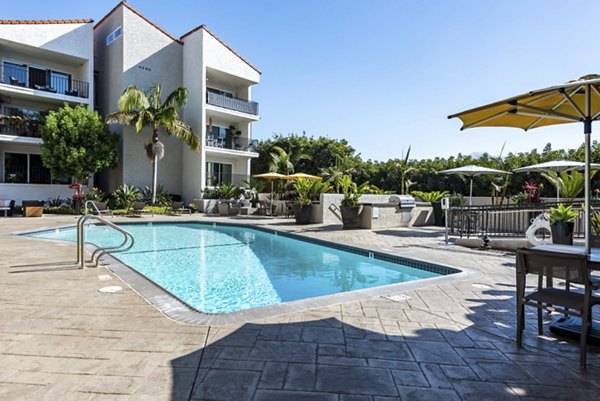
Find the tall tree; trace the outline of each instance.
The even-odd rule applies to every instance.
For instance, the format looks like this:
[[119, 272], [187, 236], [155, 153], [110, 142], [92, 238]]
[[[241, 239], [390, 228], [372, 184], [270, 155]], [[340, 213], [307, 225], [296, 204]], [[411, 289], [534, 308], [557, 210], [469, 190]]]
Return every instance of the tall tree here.
[[133, 126], [138, 134], [147, 126], [152, 130], [151, 141], [145, 143], [144, 147], [146, 154], [152, 161], [152, 203], [154, 204], [156, 200], [158, 161], [164, 157], [164, 145], [159, 139], [159, 129], [163, 128], [168, 134], [174, 136], [182, 141], [193, 151], [200, 151], [200, 139], [193, 131], [191, 127], [179, 120], [179, 110], [187, 103], [188, 89], [184, 87], [177, 88], [167, 96], [163, 103], [161, 99], [162, 85], [156, 82], [147, 92], [143, 92], [134, 85], [130, 85], [119, 98], [118, 103], [119, 111], [108, 115], [105, 120], [111, 124], [115, 123]]
[[269, 172], [278, 172], [286, 175], [295, 173], [295, 167], [300, 160], [307, 160], [312, 159], [310, 155], [301, 151], [291, 152], [287, 152], [282, 148], [278, 146], [273, 146], [270, 153], [271, 159], [269, 166]]
[[60, 175], [72, 178], [78, 181], [83, 181], [102, 169], [116, 166], [118, 159], [117, 145], [119, 140], [117, 135], [110, 133], [98, 113], [82, 105], [72, 108], [66, 105], [56, 111], [51, 111], [46, 118], [41, 135], [43, 142], [41, 146], [41, 156], [43, 164], [48, 168], [54, 176]]

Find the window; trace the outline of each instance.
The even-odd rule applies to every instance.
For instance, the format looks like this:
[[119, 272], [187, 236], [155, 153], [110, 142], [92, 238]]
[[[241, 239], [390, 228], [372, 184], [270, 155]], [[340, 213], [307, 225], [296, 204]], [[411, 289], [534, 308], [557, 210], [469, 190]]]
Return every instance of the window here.
[[7, 84], [19, 86], [26, 86], [27, 82], [27, 65], [20, 64], [4, 61], [3, 65], [4, 73], [4, 83]]
[[43, 166], [40, 154], [12, 153], [7, 153], [4, 154], [4, 182], [9, 183], [21, 183], [44, 184], [51, 184], [51, 177], [50, 170]]
[[213, 187], [211, 186], [216, 186], [222, 183], [232, 184], [232, 165], [228, 164], [212, 162], [206, 162], [206, 186]]
[[106, 38], [106, 46], [108, 46], [118, 38], [122, 35], [122, 27], [118, 27], [115, 31], [111, 32]]

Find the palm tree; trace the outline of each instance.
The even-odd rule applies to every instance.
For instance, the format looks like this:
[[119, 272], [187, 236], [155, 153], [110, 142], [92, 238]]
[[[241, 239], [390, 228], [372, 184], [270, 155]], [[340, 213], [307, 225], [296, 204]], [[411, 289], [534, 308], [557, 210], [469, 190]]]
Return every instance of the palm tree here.
[[409, 158], [410, 156], [411, 146], [409, 146], [405, 156], [400, 161], [396, 163], [396, 170], [399, 172], [401, 180], [400, 189], [400, 194], [410, 194], [410, 187], [415, 184], [415, 183], [410, 180], [408, 176], [411, 173], [416, 170], [414, 167], [410, 166], [410, 162]]
[[157, 178], [158, 161], [164, 157], [164, 145], [159, 139], [159, 128], [164, 128], [168, 134], [176, 137], [186, 144], [190, 149], [197, 152], [200, 148], [200, 139], [193, 131], [191, 127], [179, 120], [179, 111], [187, 102], [188, 89], [184, 87], [179, 87], [169, 94], [165, 101], [161, 104], [161, 84], [156, 83], [145, 93], [134, 85], [128, 86], [118, 100], [119, 111], [106, 116], [106, 122], [110, 124], [116, 123], [135, 127], [138, 134], [146, 127], [150, 127], [152, 131], [151, 141], [144, 144], [145, 153], [152, 161], [153, 166], [152, 179], [152, 205], [156, 200]]
[[302, 152], [287, 152], [282, 148], [276, 145], [271, 148], [270, 157], [271, 155], [271, 160], [268, 166], [270, 172], [276, 172], [281, 173], [287, 175], [295, 173], [295, 165], [301, 160], [309, 160], [312, 158], [309, 154]]

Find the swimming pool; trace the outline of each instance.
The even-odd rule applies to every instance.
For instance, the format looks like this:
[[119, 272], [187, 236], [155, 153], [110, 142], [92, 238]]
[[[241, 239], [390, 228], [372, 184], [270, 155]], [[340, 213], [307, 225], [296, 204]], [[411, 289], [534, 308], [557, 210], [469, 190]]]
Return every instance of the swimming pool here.
[[[458, 272], [454, 269], [339, 245], [335, 247], [325, 246], [317, 240], [301, 240], [290, 236], [247, 227], [196, 223], [147, 223], [143, 224], [119, 224], [134, 235], [136, 242], [132, 249], [114, 256], [190, 306], [204, 313], [218, 314], [326, 295], [441, 276]], [[106, 227], [93, 225], [86, 228], [86, 241], [99, 246], [119, 245], [122, 235]], [[76, 233], [74, 227], [33, 233], [29, 236], [56, 240], [75, 241]]]

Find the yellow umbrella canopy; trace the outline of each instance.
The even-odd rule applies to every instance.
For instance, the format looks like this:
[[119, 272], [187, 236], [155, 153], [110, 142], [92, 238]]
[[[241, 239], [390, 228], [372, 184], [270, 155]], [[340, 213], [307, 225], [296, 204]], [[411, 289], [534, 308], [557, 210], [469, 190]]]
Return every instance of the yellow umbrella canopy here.
[[590, 154], [592, 123], [600, 118], [600, 75], [593, 74], [564, 84], [533, 91], [517, 96], [451, 115], [447, 118], [459, 118], [463, 123], [462, 129], [481, 127], [512, 127], [527, 130], [552, 125], [579, 122], [584, 122], [585, 146], [585, 207], [586, 211], [585, 224], [586, 254], [590, 254], [590, 236], [591, 232], [590, 219]]
[[293, 173], [295, 174], [288, 175], [284, 177], [284, 179], [289, 180], [296, 180], [300, 178], [302, 178], [310, 180], [320, 180], [323, 178], [321, 177], [312, 175], [304, 173]]
[[285, 179], [286, 176], [282, 174], [274, 172], [269, 172], [265, 173], [253, 175], [253, 178], [266, 180], [271, 181], [271, 201], [273, 201], [273, 181], [279, 179]]

